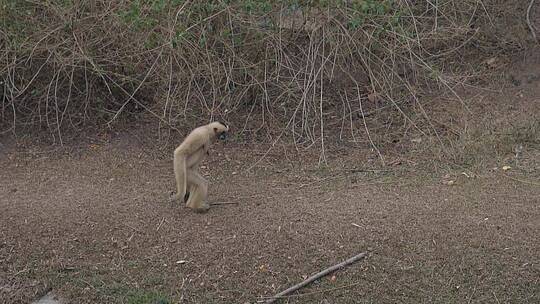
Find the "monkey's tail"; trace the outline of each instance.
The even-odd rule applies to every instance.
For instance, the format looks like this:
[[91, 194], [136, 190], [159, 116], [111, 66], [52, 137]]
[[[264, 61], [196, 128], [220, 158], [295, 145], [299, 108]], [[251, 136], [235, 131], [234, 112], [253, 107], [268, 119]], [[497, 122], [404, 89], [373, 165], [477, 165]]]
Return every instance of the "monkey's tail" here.
[[186, 167], [186, 156], [181, 153], [177, 153], [179, 152], [175, 151], [174, 158], [174, 169], [177, 185], [177, 195], [179, 199], [183, 199], [186, 193], [187, 184]]

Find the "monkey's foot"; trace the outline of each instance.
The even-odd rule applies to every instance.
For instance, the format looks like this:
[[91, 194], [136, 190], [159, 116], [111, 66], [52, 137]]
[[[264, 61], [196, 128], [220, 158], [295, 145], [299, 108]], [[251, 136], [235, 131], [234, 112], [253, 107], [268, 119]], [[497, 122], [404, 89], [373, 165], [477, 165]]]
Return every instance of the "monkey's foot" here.
[[199, 206], [191, 206], [187, 205], [187, 207], [193, 210], [194, 212], [199, 213], [205, 213], [210, 209], [210, 205], [206, 203], [204, 203]]
[[194, 212], [199, 213], [207, 213], [210, 208], [211, 207], [204, 207], [200, 208], [197, 208], [193, 209]]
[[[173, 192], [170, 192], [169, 195], [169, 202], [174, 202], [180, 200], [180, 196], [177, 194]], [[183, 203], [187, 203], [190, 194], [191, 193], [187, 192], [186, 193], [181, 201]]]

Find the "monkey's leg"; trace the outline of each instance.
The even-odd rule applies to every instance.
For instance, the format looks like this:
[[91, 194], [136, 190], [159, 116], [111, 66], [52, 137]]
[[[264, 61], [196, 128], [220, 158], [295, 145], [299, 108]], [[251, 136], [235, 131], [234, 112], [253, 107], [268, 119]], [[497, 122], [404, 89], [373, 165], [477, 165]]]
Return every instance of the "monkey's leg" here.
[[207, 211], [210, 207], [206, 200], [207, 195], [208, 191], [208, 183], [197, 171], [188, 170], [187, 175], [187, 179], [190, 186], [190, 195], [188, 200], [186, 206], [192, 209], [197, 212], [203, 212]]
[[186, 164], [186, 156], [181, 149], [177, 148], [174, 152], [174, 159], [173, 163], [175, 176], [177, 185], [177, 191], [176, 195], [171, 199], [175, 200], [182, 199], [186, 196], [187, 188]]
[[[171, 193], [170, 197], [169, 198], [169, 202], [174, 202], [179, 200], [179, 195], [176, 193]], [[181, 201], [181, 203], [186, 203], [189, 198], [190, 195], [189, 186], [188, 189], [185, 194]]]
[[187, 191], [183, 199], [183, 202], [186, 203], [187, 203], [188, 199], [189, 199], [190, 193], [191, 192]]

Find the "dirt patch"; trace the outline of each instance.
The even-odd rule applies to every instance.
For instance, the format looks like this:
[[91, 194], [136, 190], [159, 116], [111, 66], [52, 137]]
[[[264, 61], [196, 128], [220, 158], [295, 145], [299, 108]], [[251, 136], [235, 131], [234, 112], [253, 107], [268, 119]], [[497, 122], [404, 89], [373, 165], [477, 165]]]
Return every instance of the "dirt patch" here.
[[[7, 303], [27, 303], [50, 288], [73, 303], [160, 303], [183, 301], [189, 303], [254, 303], [262, 296], [272, 295], [311, 274], [360, 252], [369, 251], [369, 258], [336, 274], [335, 279], [325, 278], [301, 292], [318, 292], [311, 295], [290, 298], [288, 302], [376, 303], [461, 302], [540, 302], [539, 276], [540, 187], [503, 176], [500, 170], [468, 178], [455, 171], [452, 187], [444, 183], [445, 178], [413, 176], [397, 178], [386, 172], [301, 171], [269, 169], [246, 172], [232, 160], [227, 169], [212, 174], [211, 201], [236, 201], [238, 205], [214, 208], [206, 215], [193, 214], [183, 207], [165, 202], [166, 193], [174, 189], [169, 159], [153, 158], [135, 144], [127, 149], [124, 143], [69, 156], [7, 153], [1, 160], [0, 209], [1, 242], [0, 297]], [[243, 147], [227, 146], [227, 158], [242, 152]], [[219, 161], [214, 157], [207, 167], [216, 168]], [[322, 292], [342, 286], [349, 287]]]

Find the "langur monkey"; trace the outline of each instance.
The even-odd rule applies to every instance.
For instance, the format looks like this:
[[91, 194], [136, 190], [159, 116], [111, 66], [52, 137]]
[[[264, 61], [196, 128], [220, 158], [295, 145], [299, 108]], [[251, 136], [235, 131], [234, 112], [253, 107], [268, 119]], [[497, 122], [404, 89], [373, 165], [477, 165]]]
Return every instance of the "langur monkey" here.
[[213, 122], [196, 128], [195, 128], [174, 151], [174, 170], [177, 186], [177, 193], [173, 196], [171, 200], [176, 200], [183, 199], [187, 206], [197, 212], [206, 212], [211, 206], [205, 201], [208, 193], [208, 182], [202, 177], [198, 171], [198, 167], [202, 161], [209, 152], [210, 145], [218, 139], [225, 141], [229, 128], [226, 124], [219, 122]]

